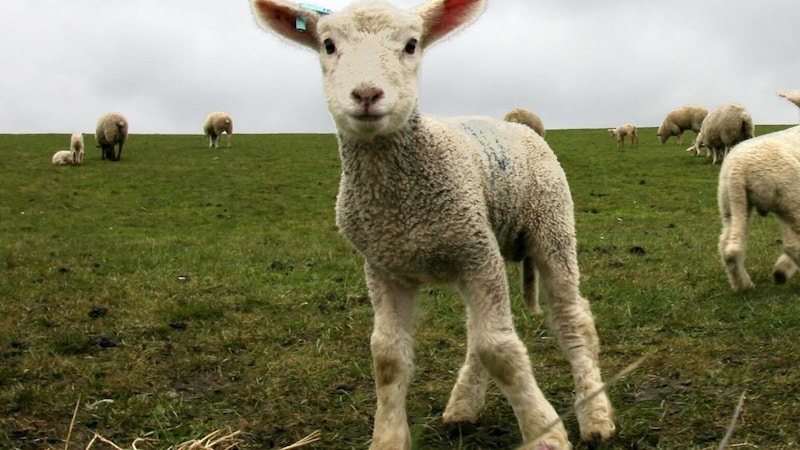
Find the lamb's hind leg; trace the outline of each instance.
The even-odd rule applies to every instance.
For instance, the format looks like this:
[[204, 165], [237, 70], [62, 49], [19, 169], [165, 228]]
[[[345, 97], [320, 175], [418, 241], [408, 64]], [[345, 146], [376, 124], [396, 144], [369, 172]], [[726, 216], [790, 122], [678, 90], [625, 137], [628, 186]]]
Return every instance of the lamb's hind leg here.
[[778, 259], [774, 267], [773, 276], [776, 283], [780, 284], [784, 283], [794, 275], [797, 270], [800, 263], [800, 218], [790, 217], [781, 218], [783, 229], [783, 238], [784, 252]]
[[413, 339], [411, 333], [413, 311], [418, 287], [400, 283], [385, 274], [370, 269], [368, 264], [365, 268], [368, 288], [374, 311], [374, 327], [371, 337], [371, 348], [377, 399], [371, 450], [407, 450], [411, 448], [411, 442], [406, 413], [405, 400], [413, 369]]
[[589, 304], [579, 293], [579, 272], [574, 243], [570, 246], [563, 243], [575, 240], [568, 237], [564, 239], [551, 236], [539, 242], [547, 242], [560, 248], [544, 248], [536, 254], [543, 255], [538, 265], [547, 294], [550, 312], [550, 325], [565, 356], [569, 361], [576, 390], [575, 409], [583, 440], [589, 442], [606, 441], [615, 435], [612, 406], [606, 392], [600, 392], [603, 385], [599, 364], [599, 339]]
[[[467, 306], [468, 322], [468, 354], [466, 364], [462, 369], [445, 413], [445, 420], [462, 415], [464, 410], [469, 415], [477, 415], [475, 408], [483, 402], [483, 391], [470, 392], [470, 386], [485, 386], [485, 373], [490, 374], [511, 405], [517, 419], [525, 445], [521, 448], [529, 450], [538, 449], [570, 449], [567, 433], [556, 412], [545, 398], [534, 379], [527, 350], [515, 332], [512, 319], [504, 263], [498, 251], [483, 267], [464, 274], [457, 284]], [[557, 424], [550, 429], [545, 428], [552, 423]]]

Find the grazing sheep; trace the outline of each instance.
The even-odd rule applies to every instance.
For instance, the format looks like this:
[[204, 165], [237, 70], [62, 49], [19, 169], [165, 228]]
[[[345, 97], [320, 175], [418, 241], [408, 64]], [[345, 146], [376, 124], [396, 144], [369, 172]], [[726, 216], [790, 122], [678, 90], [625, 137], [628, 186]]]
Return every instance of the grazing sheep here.
[[669, 112], [664, 119], [657, 132], [661, 144], [664, 145], [671, 136], [677, 136], [676, 142], [678, 145], [682, 144], [682, 135], [685, 130], [692, 130], [695, 134], [695, 140], [700, 130], [702, 122], [708, 114], [708, 110], [704, 107], [699, 105], [685, 105]]
[[624, 147], [624, 141], [626, 136], [628, 136], [630, 141], [630, 145], [631, 149], [634, 145], [638, 145], [639, 138], [638, 140], [637, 130], [635, 125], [630, 123], [626, 123], [616, 128], [612, 128], [608, 129], [609, 133], [615, 138], [618, 147]]
[[516, 107], [511, 110], [505, 115], [504, 120], [508, 122], [518, 123], [526, 125], [532, 129], [543, 138], [546, 136], [546, 130], [541, 118], [537, 114], [530, 110], [520, 107]]
[[[119, 161], [120, 159], [123, 146], [127, 139], [128, 133], [128, 121], [121, 113], [108, 113], [100, 118], [97, 123], [96, 132], [95, 136], [98, 148], [100, 148], [102, 153], [102, 159], [108, 159], [112, 161]], [[114, 146], [118, 146], [119, 150], [116, 156]]]
[[74, 155], [74, 164], [79, 165], [83, 164], [84, 156], [84, 138], [82, 133], [72, 133], [70, 141], [70, 148]]
[[700, 131], [695, 140], [694, 144], [686, 150], [699, 156], [701, 147], [707, 147], [708, 151], [707, 155], [712, 158], [712, 165], [722, 161], [730, 149], [738, 143], [754, 136], [754, 126], [751, 116], [741, 105], [731, 104], [721, 106], [710, 112], [703, 122]]
[[62, 150], [54, 153], [52, 160], [52, 164], [57, 165], [70, 165], [74, 164], [74, 152], [70, 150]]
[[418, 104], [419, 74], [423, 49], [476, 19], [485, 7], [485, 0], [432, 0], [406, 12], [381, 1], [361, 1], [329, 15], [282, 0], [250, 0], [259, 25], [319, 53], [327, 104], [336, 126], [342, 167], [335, 219], [340, 231], [365, 258], [366, 283], [375, 314], [371, 345], [377, 400], [371, 449], [410, 449], [405, 400], [413, 369], [412, 325], [419, 288], [426, 282], [448, 282], [457, 286], [467, 311], [467, 355], [442, 417], [446, 423], [476, 422], [484, 404], [486, 388], [491, 376], [511, 404], [527, 449], [571, 449], [565, 426], [560, 422], [546, 432], [543, 427], [559, 418], [535, 382], [527, 350], [515, 332], [503, 257], [523, 263], [523, 296], [530, 309], [536, 296], [537, 269], [546, 290], [551, 326], [570, 365], [576, 385], [576, 413], [583, 440], [606, 440], [615, 434], [611, 403], [603, 390], [598, 362], [599, 340], [588, 302], [580, 295], [573, 204], [565, 175], [549, 145], [531, 129], [488, 117], [463, 117], [440, 120], [420, 114]]
[[227, 148], [230, 148], [231, 144], [230, 142], [233, 129], [233, 120], [229, 114], [222, 112], [211, 112], [205, 119], [203, 127], [205, 135], [209, 140], [209, 148], [218, 148], [218, 142], [223, 132], [227, 134]]
[[719, 253], [729, 281], [734, 291], [743, 291], [754, 286], [744, 267], [747, 231], [750, 214], [753, 208], [763, 216], [771, 212], [777, 215], [783, 227], [783, 252], [775, 264], [773, 272], [774, 281], [782, 284], [794, 274], [800, 261], [800, 162], [800, 125], [786, 130], [768, 134], [742, 142], [736, 146], [722, 163], [719, 176], [718, 195], [719, 209], [722, 221], [722, 231], [719, 241]]

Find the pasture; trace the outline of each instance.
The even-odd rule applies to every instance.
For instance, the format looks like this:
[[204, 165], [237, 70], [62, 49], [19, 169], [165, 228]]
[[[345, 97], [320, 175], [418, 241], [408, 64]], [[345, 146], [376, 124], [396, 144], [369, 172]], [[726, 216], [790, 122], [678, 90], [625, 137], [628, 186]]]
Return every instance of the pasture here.
[[[68, 146], [69, 134], [0, 136], [0, 447], [24, 449], [64, 448], [76, 403], [78, 407], [68, 448], [85, 448], [95, 431], [126, 449], [136, 437], [148, 438], [136, 448], [163, 449], [225, 427], [242, 431], [240, 449], [282, 448], [319, 429], [321, 440], [304, 448], [331, 449], [367, 448], [375, 404], [369, 347], [371, 316], [359, 257], [337, 233], [333, 216], [340, 164], [332, 135], [233, 135], [231, 149], [210, 150], [201, 135], [131, 135], [120, 162], [103, 161], [91, 135], [86, 135], [86, 163], [79, 167], [51, 166], [52, 152]], [[713, 449], [722, 441], [742, 391], [747, 395], [731, 444], [737, 448], [800, 449], [797, 426], [800, 409], [800, 324], [799, 279], [777, 287], [771, 280], [772, 265], [780, 252], [780, 229], [774, 217], [753, 216], [746, 265], [757, 287], [749, 293], [732, 293], [716, 253], [720, 225], [716, 200], [717, 166], [684, 152], [693, 134], [685, 134], [683, 146], [658, 144], [654, 128], [643, 128], [639, 148], [618, 149], [606, 130], [548, 130], [547, 139], [567, 172], [575, 204], [583, 293], [591, 302], [601, 340], [601, 364], [606, 380], [643, 355], [643, 365], [608, 389], [617, 414], [618, 437], [604, 449]], [[519, 433], [509, 405], [492, 385], [479, 424], [448, 430], [440, 419], [466, 348], [461, 301], [450, 287], [433, 285], [424, 291], [417, 323], [417, 368], [407, 401], [416, 449], [510, 449], [519, 443]], [[573, 385], [566, 362], [547, 329], [546, 318], [526, 315], [519, 298], [520, 268], [508, 264], [518, 333], [529, 349], [537, 381], [558, 411], [570, 411]], [[582, 449], [574, 416], [565, 421], [576, 449]], [[757, 135], [789, 126], [756, 126]]]

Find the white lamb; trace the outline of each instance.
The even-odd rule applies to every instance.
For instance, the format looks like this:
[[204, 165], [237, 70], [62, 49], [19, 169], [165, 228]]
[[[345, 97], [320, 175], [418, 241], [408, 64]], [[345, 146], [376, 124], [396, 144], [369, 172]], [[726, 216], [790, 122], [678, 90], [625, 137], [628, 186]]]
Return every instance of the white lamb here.
[[607, 129], [613, 138], [614, 137], [618, 147], [624, 147], [624, 142], [626, 135], [629, 139], [631, 149], [634, 145], [638, 145], [639, 140], [638, 138], [637, 129], [635, 125], [631, 123], [627, 123], [614, 128]]
[[218, 142], [223, 132], [227, 134], [227, 148], [230, 148], [231, 144], [231, 135], [233, 131], [233, 120], [229, 114], [222, 112], [212, 112], [205, 118], [203, 127], [205, 136], [209, 139], [209, 148], [218, 148]]
[[755, 287], [744, 267], [747, 231], [750, 214], [753, 209], [764, 215], [771, 212], [777, 215], [783, 227], [783, 252], [774, 266], [773, 275], [775, 282], [784, 283], [794, 274], [800, 261], [800, 163], [800, 126], [744, 141], [736, 146], [724, 160], [719, 175], [718, 200], [723, 229], [719, 241], [719, 252], [731, 286], [737, 292]]
[[677, 136], [676, 142], [679, 146], [682, 142], [682, 135], [684, 131], [690, 130], [695, 133], [695, 140], [700, 130], [702, 122], [708, 114], [708, 110], [704, 107], [699, 105], [685, 105], [669, 112], [664, 119], [657, 132], [657, 134], [662, 145], [666, 143], [671, 136]]
[[785, 92], [780, 92], [779, 91], [778, 96], [785, 98], [797, 106], [800, 107], [800, 91], [783, 91]]
[[712, 165], [722, 161], [730, 149], [737, 144], [754, 136], [754, 125], [750, 115], [741, 105], [732, 104], [721, 106], [711, 111], [705, 119], [693, 145], [686, 150], [699, 156], [701, 147], [707, 147], [709, 155], [712, 159]]
[[79, 165], [83, 164], [85, 152], [84, 151], [84, 138], [82, 133], [72, 133], [70, 141], [70, 148], [74, 155], [74, 164]]
[[[97, 123], [95, 138], [98, 146], [101, 150], [103, 159], [107, 158], [112, 161], [119, 161], [121, 157], [122, 148], [128, 137], [128, 121], [121, 113], [108, 113], [100, 118]], [[119, 151], [116, 155], [114, 146], [118, 146]]]
[[62, 150], [54, 153], [52, 160], [52, 165], [70, 165], [74, 164], [74, 155], [73, 151], [69, 150]]
[[[377, 400], [371, 449], [410, 449], [405, 400], [413, 369], [412, 321], [420, 285], [430, 282], [452, 282], [462, 295], [467, 313], [467, 355], [442, 418], [448, 423], [478, 420], [490, 376], [512, 405], [527, 449], [571, 449], [566, 430], [534, 379], [527, 349], [515, 333], [503, 257], [523, 262], [523, 296], [530, 309], [536, 301], [536, 269], [546, 289], [552, 329], [569, 363], [576, 386], [576, 412], [583, 440], [604, 442], [616, 433], [610, 402], [604, 391], [590, 399], [603, 386], [598, 363], [599, 341], [588, 302], [580, 295], [572, 197], [563, 171], [547, 143], [529, 128], [486, 117], [433, 118], [421, 115], [418, 105], [419, 76], [422, 51], [440, 39], [476, 19], [485, 7], [485, 0], [431, 0], [413, 10], [400, 10], [383, 1], [361, 1], [328, 16], [317, 8], [306, 9], [283, 0], [251, 0], [257, 20], [265, 28], [319, 53], [327, 104], [337, 129], [342, 170], [335, 217], [340, 231], [365, 258], [366, 283], [375, 314], [371, 343]], [[544, 430], [550, 422], [558, 422], [552, 429]]]
[[508, 122], [519, 123], [528, 126], [543, 138], [545, 137], [546, 131], [542, 119], [534, 112], [528, 109], [520, 107], [517, 107], [512, 109], [505, 115], [504, 120]]

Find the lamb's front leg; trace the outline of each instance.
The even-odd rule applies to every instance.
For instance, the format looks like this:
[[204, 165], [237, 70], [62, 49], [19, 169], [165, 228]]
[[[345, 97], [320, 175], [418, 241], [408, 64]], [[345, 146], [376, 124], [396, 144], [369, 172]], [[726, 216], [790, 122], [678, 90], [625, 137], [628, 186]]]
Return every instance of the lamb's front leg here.
[[411, 448], [411, 443], [405, 404], [407, 390], [413, 371], [413, 339], [411, 333], [413, 311], [418, 287], [405, 285], [367, 266], [365, 270], [368, 288], [374, 311], [374, 327], [371, 337], [371, 346], [377, 401], [371, 450], [407, 450]]
[[[521, 448], [527, 450], [567, 450], [572, 448], [565, 429], [555, 410], [545, 398], [534, 379], [527, 349], [517, 335], [513, 325], [504, 262], [498, 253], [481, 266], [463, 274], [458, 286], [467, 306], [468, 319], [469, 345], [474, 356], [468, 357], [467, 364], [475, 364], [479, 362], [492, 377], [509, 402], [515, 414], [525, 444]], [[458, 384], [469, 385], [468, 381], [461, 379], [467, 374], [482, 376], [480, 370], [464, 367], [453, 393], [462, 397], [451, 398], [449, 405], [475, 403], [479, 394], [468, 395]], [[546, 428], [555, 423], [551, 429]]]

